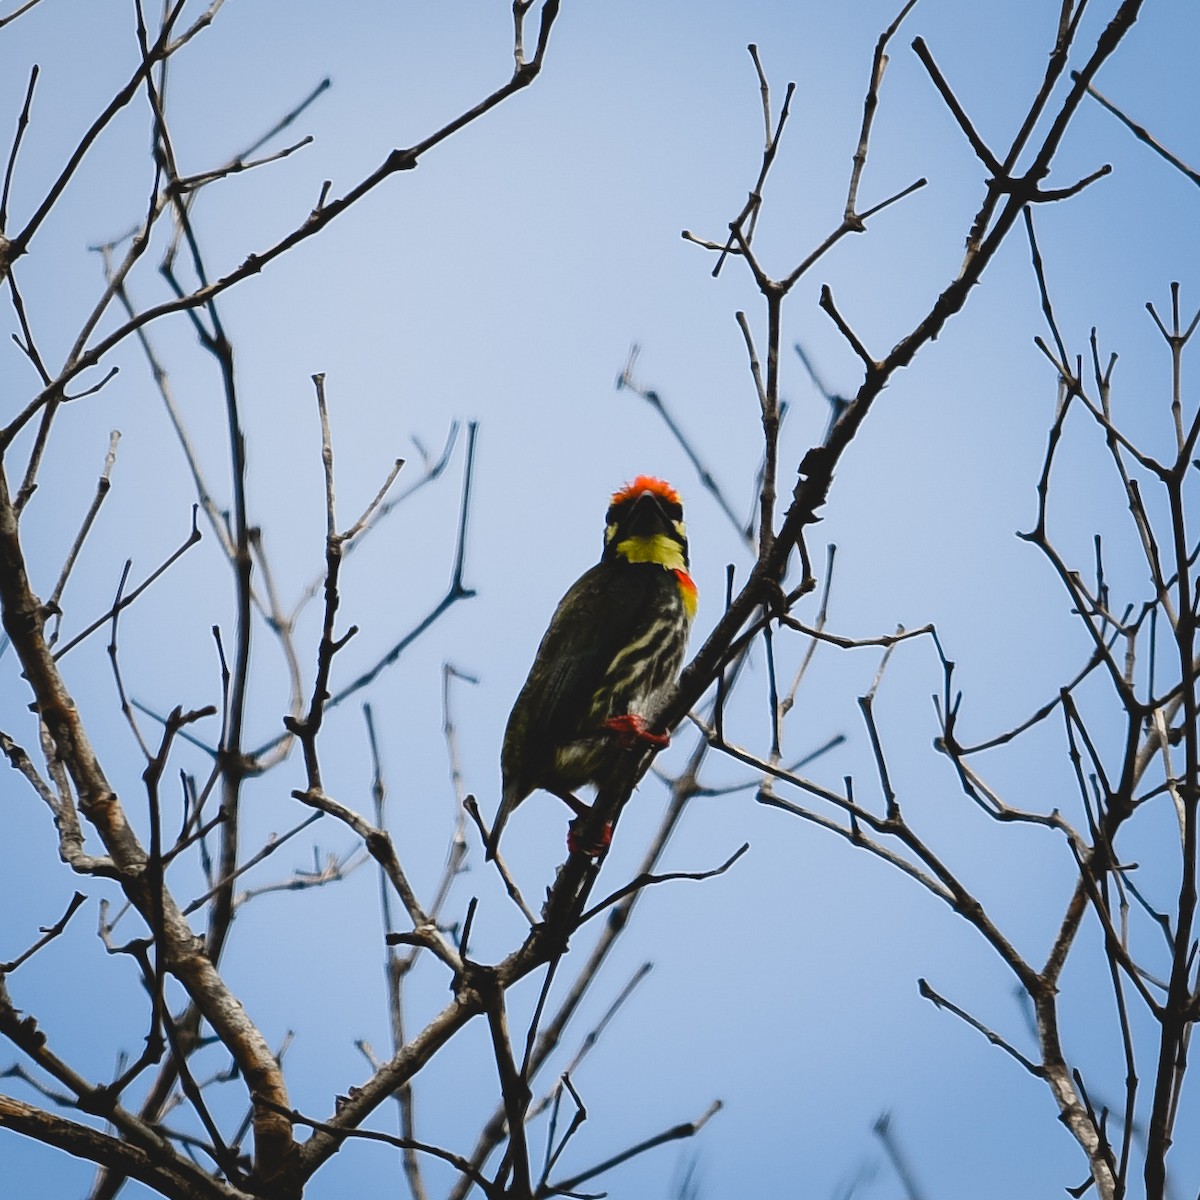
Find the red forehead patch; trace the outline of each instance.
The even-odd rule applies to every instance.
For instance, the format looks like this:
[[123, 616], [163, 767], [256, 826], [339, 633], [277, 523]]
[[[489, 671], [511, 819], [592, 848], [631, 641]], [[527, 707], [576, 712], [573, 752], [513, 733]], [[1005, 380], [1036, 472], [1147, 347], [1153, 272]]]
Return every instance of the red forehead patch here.
[[611, 503], [615, 505], [634, 498], [645, 492], [650, 492], [671, 504], [680, 504], [679, 495], [671, 485], [662, 479], [646, 475], [640, 475], [612, 495]]

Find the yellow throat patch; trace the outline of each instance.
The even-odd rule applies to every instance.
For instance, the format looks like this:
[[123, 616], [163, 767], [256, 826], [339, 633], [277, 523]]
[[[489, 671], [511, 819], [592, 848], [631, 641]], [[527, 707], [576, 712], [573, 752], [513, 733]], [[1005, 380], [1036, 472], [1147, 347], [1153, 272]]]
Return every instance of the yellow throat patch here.
[[681, 547], [677, 541], [664, 534], [656, 534], [648, 536], [630, 536], [617, 544], [616, 552], [632, 563], [650, 562], [660, 564], [664, 569], [675, 570], [686, 570], [686, 564]]

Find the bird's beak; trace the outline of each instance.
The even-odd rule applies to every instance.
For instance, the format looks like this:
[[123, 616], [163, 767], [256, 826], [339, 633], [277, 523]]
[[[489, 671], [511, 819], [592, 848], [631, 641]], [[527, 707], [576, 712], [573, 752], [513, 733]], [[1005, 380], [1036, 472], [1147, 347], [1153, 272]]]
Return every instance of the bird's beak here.
[[672, 534], [673, 527], [658, 498], [651, 492], [645, 490], [637, 499], [622, 526], [621, 532], [623, 536], [633, 536], [650, 537], [661, 534]]

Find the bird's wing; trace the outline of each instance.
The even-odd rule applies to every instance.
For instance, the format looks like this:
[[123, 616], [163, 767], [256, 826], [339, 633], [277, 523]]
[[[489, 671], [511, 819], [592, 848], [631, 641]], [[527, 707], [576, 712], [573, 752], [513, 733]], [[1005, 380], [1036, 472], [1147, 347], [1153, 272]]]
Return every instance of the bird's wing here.
[[645, 600], [641, 593], [649, 591], [654, 581], [644, 569], [624, 572], [615, 590], [609, 566], [600, 565], [583, 574], [563, 598], [540, 645], [523, 694], [525, 736], [558, 745], [584, 731], [591, 696], [597, 690], [614, 658], [628, 642], [640, 619]]

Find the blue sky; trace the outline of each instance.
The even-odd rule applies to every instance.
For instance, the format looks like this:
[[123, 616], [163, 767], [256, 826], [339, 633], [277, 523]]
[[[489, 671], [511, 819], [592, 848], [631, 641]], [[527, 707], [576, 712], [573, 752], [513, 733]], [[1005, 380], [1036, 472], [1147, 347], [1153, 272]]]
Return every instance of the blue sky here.
[[[682, 228], [716, 239], [741, 206], [762, 152], [759, 94], [746, 43], [757, 42], [778, 103], [794, 79], [793, 118], [768, 188], [758, 245], [767, 267], [782, 276], [839, 221], [873, 45], [893, 5], [564, 3], [542, 78], [222, 302], [236, 352], [251, 471], [250, 503], [285, 595], [296, 596], [322, 567], [323, 496], [312, 372], [326, 373], [344, 524], [371, 498], [394, 458], [441, 445], [453, 420], [480, 422], [465, 581], [476, 590], [371, 689], [404, 860], [426, 888], [437, 878], [452, 805], [441, 733], [441, 664], [447, 659], [479, 681], [454, 690], [465, 784], [493, 812], [503, 723], [554, 603], [598, 554], [607, 494], [639, 471], [666, 476], [684, 493], [701, 604], [695, 645], [718, 616], [726, 564], [747, 556], [653, 411], [613, 382], [637, 342], [639, 379], [662, 393], [736, 506], [748, 506], [759, 450], [756, 403], [734, 310], [745, 309], [763, 346], [762, 300], [735, 261], [714, 281], [711, 256], [680, 238]], [[727, 1105], [695, 1142], [659, 1150], [608, 1179], [610, 1195], [664, 1196], [689, 1155], [697, 1155], [703, 1195], [834, 1195], [864, 1172], [856, 1197], [901, 1196], [870, 1127], [887, 1110], [928, 1197], [1056, 1196], [1086, 1174], [1043, 1086], [916, 994], [918, 976], [1021, 1042], [1025, 1029], [1010, 977], [968, 928], [894, 872], [741, 793], [695, 801], [667, 858], [671, 869], [709, 868], [747, 840], [752, 853], [722, 879], [662, 887], [647, 897], [574, 1034], [578, 1039], [642, 960], [656, 966], [577, 1079], [592, 1112], [572, 1160], [579, 1167], [703, 1110], [717, 1096]], [[1046, 564], [1013, 533], [1030, 527], [1056, 380], [1032, 340], [1044, 331], [1026, 245], [1014, 234], [961, 315], [894, 380], [841, 465], [813, 548], [838, 543], [830, 628], [861, 637], [934, 621], [958, 668], [967, 737], [990, 735], [1050, 697], [1087, 654], [1085, 640]], [[282, 140], [312, 134], [305, 151], [203, 193], [195, 215], [215, 275], [302, 221], [328, 178], [336, 195], [505, 79], [511, 61], [505, 4], [228, 4], [172, 76], [173, 130], [186, 170], [208, 169], [241, 148], [328, 75], [333, 85]], [[815, 303], [822, 282], [877, 356], [906, 333], [955, 273], [984, 176], [908, 44], [921, 34], [985, 138], [1001, 147], [1022, 116], [1050, 47], [1058, 4], [920, 2], [895, 40], [861, 198], [868, 205], [926, 175], [930, 184], [839, 247], [798, 286], [785, 311], [785, 347], [802, 342], [835, 392], [857, 387], [860, 366]], [[1092, 105], [1068, 135], [1051, 186], [1113, 163], [1113, 176], [1035, 217], [1064, 334], [1079, 353], [1092, 326], [1119, 352], [1117, 411], [1150, 445], [1167, 436], [1168, 362], [1143, 306], [1168, 307], [1170, 280], [1198, 299], [1193, 187]], [[365, 868], [335, 888], [259, 899], [239, 917], [225, 966], [272, 1042], [295, 1030], [288, 1062], [295, 1105], [319, 1117], [365, 1072], [353, 1038], [387, 1045], [375, 879]], [[112, 493], [64, 603], [75, 628], [107, 604], [126, 556], [142, 576], [187, 533], [192, 489], [142, 362], [129, 344], [114, 384], [66, 413], [25, 536], [44, 595], [94, 487], [111, 428], [123, 433]], [[877, 705], [902, 800], [1036, 961], [1073, 880], [1062, 841], [981, 822], [930, 745], [941, 672], [929, 644], [896, 653]], [[104, 1], [81, 12], [47, 1], [0, 34], [0, 129], [14, 125], [30, 62], [43, 70], [14, 191], [15, 216], [33, 201], [135, 60], [130, 6]], [[148, 122], [143, 101], [118, 119], [21, 265], [26, 300], [50, 357], [62, 355], [101, 284], [93, 245], [130, 227], [145, 206]], [[341, 617], [362, 627], [338, 668], [350, 680], [438, 601], [450, 576], [463, 439], [445, 476], [373, 533], [346, 566]], [[218, 692], [209, 626], [231, 621], [229, 581], [211, 536], [139, 604], [122, 626], [122, 661], [131, 691], [154, 709], [210, 702]], [[99, 1077], [141, 1036], [137, 990], [122, 962], [103, 958], [85, 918], [13, 980], [13, 994]], [[1099, 86], [1193, 162], [1195, 6], [1151, 3]], [[869, 748], [855, 702], [879, 666], [874, 651], [820, 652], [787, 727], [785, 753], [797, 756], [839, 733], [847, 743], [811, 769], [822, 782], [872, 788]], [[1115, 586], [1133, 599], [1143, 574], [1095, 433], [1075, 424], [1052, 519], [1065, 554], [1087, 570], [1093, 532], [1105, 532]], [[6, 842], [32, 848], [0, 879], [4, 938], [3, 958], [57, 916], [76, 881], [57, 862], [49, 819], [11, 777], [2, 806]], [[473, 1029], [418, 1081], [420, 1134], [463, 1150], [496, 1099], [482, 1028]], [[218, 380], [182, 318], [153, 329], [217, 492], [228, 494]], [[70, 677], [116, 780], [134, 797], [141, 766], [116, 708], [102, 637], [75, 654]], [[1120, 1082], [1107, 989], [1097, 999], [1088, 956], [1067, 982], [1068, 1043], [1115, 1098]], [[1058, 737], [984, 763], [1016, 804], [1077, 806]], [[528, 895], [538, 897], [562, 855], [562, 806], [541, 794], [514, 817], [505, 845]], [[369, 763], [357, 704], [331, 717], [324, 748], [329, 791], [368, 809]], [[782, 483], [826, 425], [826, 406], [788, 352]], [[350, 1146], [312, 1185], [313, 1200], [400, 1185], [391, 1152]], [[6, 1136], [16, 1195], [77, 1195], [89, 1171]], [[476, 853], [451, 911], [480, 896], [477, 953], [504, 953], [520, 928]], [[249, 838], [291, 827], [300, 763], [247, 786]], [[259, 630], [251, 742], [274, 736], [286, 697], [277, 653]], [[644, 782], [604, 875], [616, 885], [636, 862], [665, 794]], [[763, 669], [753, 664], [730, 722], [739, 741], [765, 748]], [[445, 1000], [445, 980], [433, 969], [415, 979], [413, 1026]], [[24, 709], [9, 654], [0, 728], [21, 729]], [[30, 374], [10, 345], [3, 361], [12, 406], [25, 403]], [[87, 957], [88, 1020], [63, 978], [73, 951]], [[279, 854], [257, 883], [311, 862], [311, 842]], [[736, 764], [711, 759], [708, 781], [751, 781]], [[298, 630], [308, 671], [319, 624], [313, 609]], [[319, 849], [346, 852], [353, 840], [323, 821]], [[1089, 11], [1080, 45], [1091, 46], [1112, 5]], [[134, 282], [143, 304], [162, 294], [149, 270]]]

